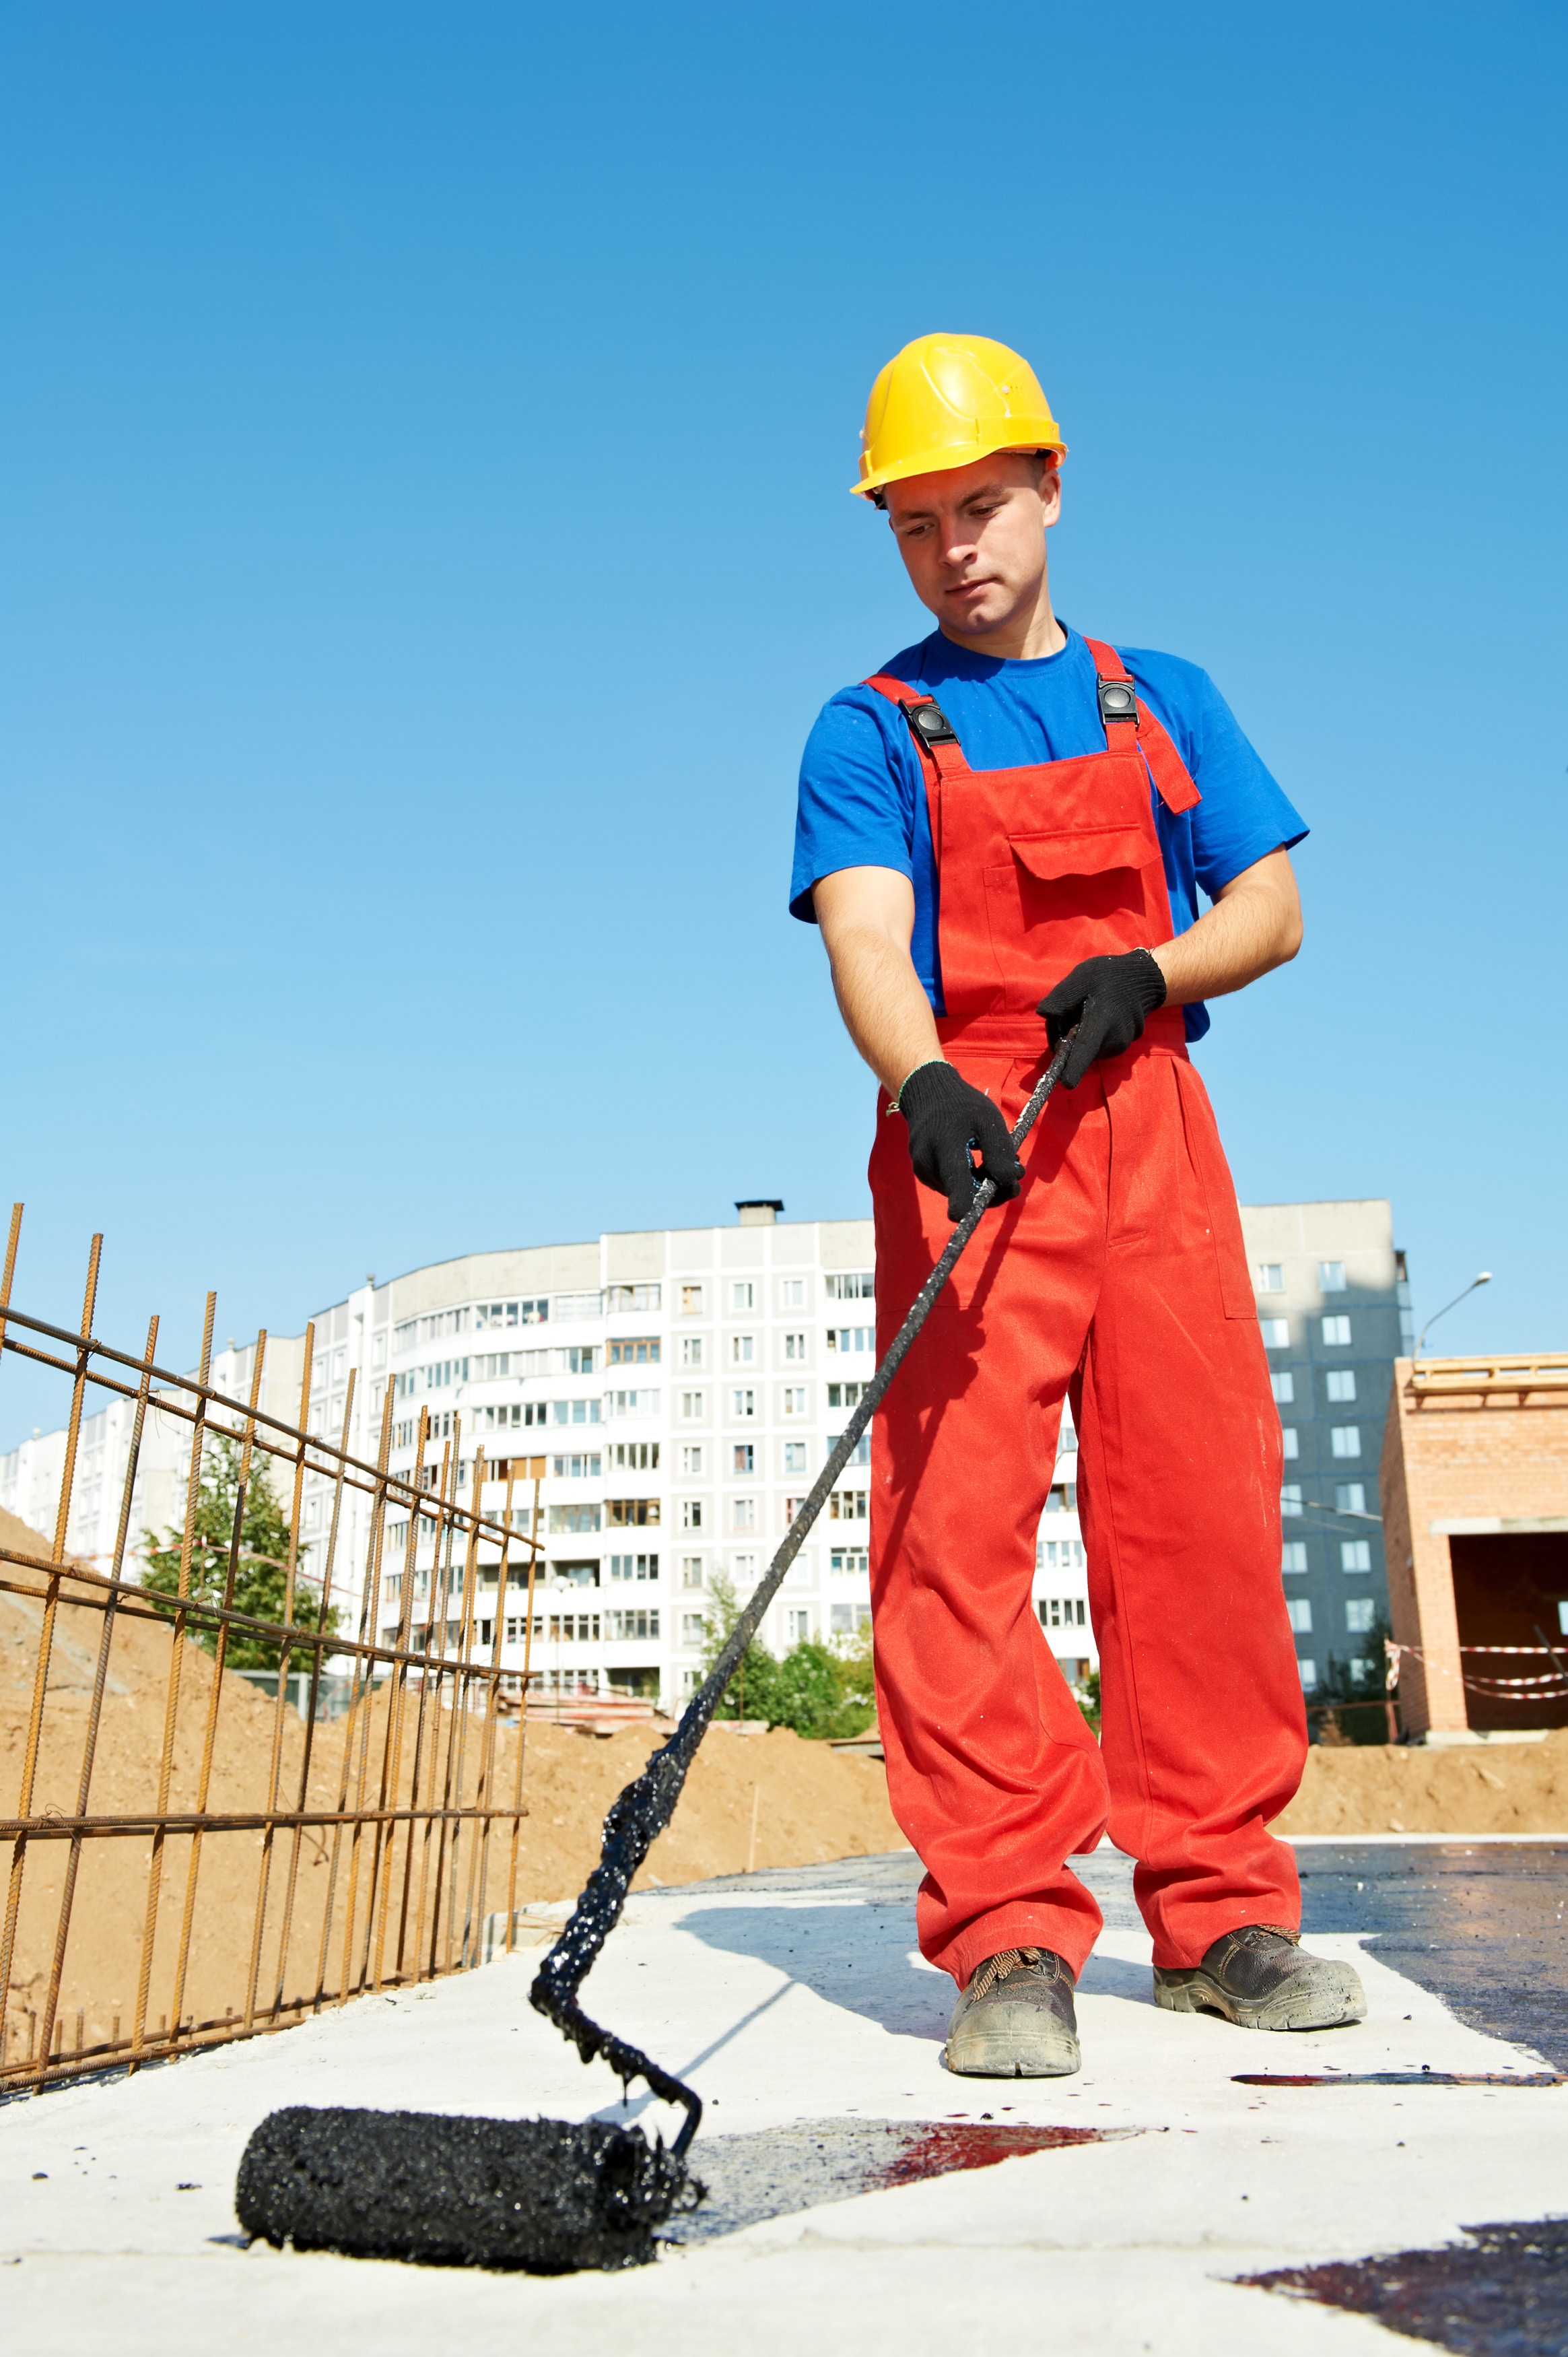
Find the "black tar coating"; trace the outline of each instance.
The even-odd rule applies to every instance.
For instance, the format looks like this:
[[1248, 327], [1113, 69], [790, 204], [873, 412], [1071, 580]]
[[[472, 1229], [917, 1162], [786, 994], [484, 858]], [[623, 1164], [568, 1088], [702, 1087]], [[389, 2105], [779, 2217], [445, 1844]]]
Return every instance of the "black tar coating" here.
[[1568, 2345], [1568, 2221], [1560, 2219], [1519, 2223], [1502, 2222], [1464, 2228], [1473, 2244], [1284, 2270], [1236, 2279], [1244, 2284], [1311, 2299], [1337, 2309], [1372, 2317], [1391, 2332], [1431, 2342], [1466, 2357], [1558, 2357]]
[[556, 2273], [583, 2268], [614, 2269], [646, 2263], [657, 2255], [653, 2229], [702, 2199], [703, 2189], [660, 2144], [650, 2145], [641, 2132], [599, 2122], [510, 2121], [417, 2113], [295, 2105], [271, 2114], [253, 2132], [240, 2165], [236, 2212], [245, 2232], [275, 2244], [435, 2264]]

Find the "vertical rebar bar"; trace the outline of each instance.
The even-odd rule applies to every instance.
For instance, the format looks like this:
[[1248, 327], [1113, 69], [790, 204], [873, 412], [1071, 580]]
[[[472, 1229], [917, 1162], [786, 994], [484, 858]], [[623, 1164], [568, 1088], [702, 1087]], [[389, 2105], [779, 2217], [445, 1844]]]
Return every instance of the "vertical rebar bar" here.
[[183, 1608], [188, 1598], [194, 1531], [199, 1501], [201, 1451], [207, 1415], [206, 1388], [209, 1381], [216, 1303], [215, 1291], [207, 1295], [199, 1378], [199, 1389], [192, 1422], [185, 1521], [182, 1533], [176, 1609], [173, 1619], [164, 1736], [160, 1762], [132, 2042], [131, 2069], [142, 2055], [160, 1899], [164, 1847], [177, 1725], [187, 1616]]
[[[355, 1820], [350, 1835], [350, 1865], [338, 2004], [348, 2001], [358, 1876], [359, 1846], [375, 1684], [373, 1657], [356, 1657], [348, 1724], [344, 1738], [339, 1789], [339, 1813], [346, 1810], [350, 1779], [356, 1778]], [[381, 1569], [383, 1555], [393, 1388], [390, 1380], [384, 1389], [377, 1480], [361, 1596], [360, 1641], [373, 1642], [379, 1623]], [[316, 2000], [317, 2008], [323, 2000], [341, 1830], [335, 1826], [327, 1901], [323, 1919]], [[352, 1766], [356, 1738], [360, 1747], [358, 1770]], [[400, 1601], [406, 1586], [406, 1568], [400, 1587]]]
[[531, 1532], [532, 1544], [530, 1555], [521, 1695], [520, 1705], [508, 1894], [506, 1944], [508, 1953], [512, 1952], [521, 1831], [523, 1811], [521, 1799], [526, 1734], [526, 1715], [530, 1682], [535, 1584], [539, 1555], [539, 1525], [541, 1484], [544, 1458], [540, 1456], [532, 1460], [533, 1468], [532, 1514]]
[[[156, 1313], [150, 1320], [142, 1374], [137, 1389], [111, 1575], [117, 1584], [123, 1576], [159, 1322]], [[102, 1609], [102, 1619], [84, 1744], [76, 1809], [78, 1818], [87, 1817], [95, 1757], [118, 1606], [117, 1589], [111, 1589]], [[52, 2030], [75, 1900], [83, 1836], [80, 1830], [71, 1835], [59, 1906], [53, 1958], [47, 1995], [44, 2042], [47, 2050]]]
[[[47, 1585], [16, 1811], [19, 1821], [30, 1816], [41, 1740], [45, 1701], [73, 1486], [75, 1461], [90, 1360], [91, 1328], [102, 1239], [100, 1233], [91, 1240], [86, 1286], [49, 1575]], [[9, 1986], [27, 1850], [27, 1835], [19, 1830], [13, 1842], [4, 1927], [0, 1933], [0, 2056], [4, 2051], [4, 2007]], [[9, 1254], [5, 1272], [7, 1300], [12, 1263]], [[12, 1240], [14, 1245], [19, 1223], [14, 1212]]]

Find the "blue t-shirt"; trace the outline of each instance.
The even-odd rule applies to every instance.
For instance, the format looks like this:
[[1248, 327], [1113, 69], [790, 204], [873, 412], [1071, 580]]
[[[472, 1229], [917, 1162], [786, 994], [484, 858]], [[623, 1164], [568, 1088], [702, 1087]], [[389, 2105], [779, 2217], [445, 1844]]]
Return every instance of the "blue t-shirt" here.
[[[811, 889], [819, 878], [849, 866], [879, 865], [912, 877], [917, 904], [910, 955], [936, 1012], [943, 1012], [938, 947], [938, 883], [920, 759], [903, 713], [876, 691], [854, 685], [825, 705], [809, 737], [801, 765], [790, 909], [802, 921], [816, 921]], [[1307, 828], [1251, 746], [1206, 672], [1168, 653], [1118, 649], [1140, 693], [1169, 734], [1202, 798], [1196, 809], [1173, 815], [1151, 784], [1152, 807], [1162, 850], [1175, 931], [1179, 934], [1197, 920], [1198, 887], [1212, 898], [1237, 875], [1273, 851], [1300, 842]], [[1053, 656], [1026, 661], [998, 660], [961, 649], [939, 631], [880, 666], [881, 671], [936, 696], [975, 770], [1033, 765], [1105, 751], [1093, 660], [1081, 636], [1069, 628], [1067, 646]], [[1185, 1009], [1187, 1039], [1201, 1038], [1210, 1025], [1207, 1008], [1197, 1002]]]

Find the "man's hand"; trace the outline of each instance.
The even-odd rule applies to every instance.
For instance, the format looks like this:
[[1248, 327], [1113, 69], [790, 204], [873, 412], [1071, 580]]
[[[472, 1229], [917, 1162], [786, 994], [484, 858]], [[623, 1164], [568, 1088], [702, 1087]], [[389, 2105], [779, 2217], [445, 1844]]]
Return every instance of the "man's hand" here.
[[[897, 1103], [908, 1122], [910, 1151], [916, 1175], [923, 1185], [947, 1196], [948, 1216], [956, 1223], [970, 1211], [979, 1178], [992, 1179], [997, 1202], [1010, 1200], [1019, 1193], [1023, 1172], [1006, 1125], [996, 1105], [942, 1060], [919, 1065], [905, 1082]], [[972, 1146], [982, 1156], [978, 1172], [971, 1157]]]
[[1121, 954], [1104, 954], [1081, 961], [1038, 1005], [1037, 1012], [1045, 1018], [1050, 1048], [1054, 1053], [1067, 1030], [1079, 1027], [1060, 1079], [1064, 1088], [1075, 1089], [1096, 1060], [1119, 1055], [1143, 1035], [1148, 1015], [1165, 1003], [1166, 993], [1165, 979], [1151, 952], [1142, 948]]

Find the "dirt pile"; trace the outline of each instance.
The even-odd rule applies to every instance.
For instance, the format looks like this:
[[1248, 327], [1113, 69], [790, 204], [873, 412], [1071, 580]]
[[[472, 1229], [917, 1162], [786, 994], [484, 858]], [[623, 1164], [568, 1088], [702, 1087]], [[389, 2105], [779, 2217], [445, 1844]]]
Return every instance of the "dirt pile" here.
[[1273, 1827], [1278, 1833], [1342, 1835], [1395, 1833], [1510, 1834], [1568, 1834], [1568, 1728], [1538, 1742], [1437, 1748], [1390, 1746], [1311, 1749], [1301, 1792]]
[[[393, 1825], [374, 1918], [368, 1906], [377, 1835], [278, 1828], [268, 1847], [261, 1828], [166, 1835], [158, 1863], [159, 1902], [145, 2014], [149, 2032], [174, 2015], [206, 2022], [244, 2014], [252, 1988], [261, 2006], [358, 1985], [379, 1953], [387, 1973], [477, 1943], [481, 1918], [505, 1909], [511, 1826], [498, 1824], [483, 1856], [471, 1822], [456, 1829], [419, 1826]], [[757, 1867], [803, 1864], [903, 1846], [887, 1807], [881, 1767], [789, 1735], [742, 1736], [718, 1731], [699, 1753], [676, 1821], [656, 1845], [641, 1880], [671, 1883]], [[386, 1688], [357, 1720], [317, 1728], [306, 1770], [305, 1724], [241, 1676], [225, 1674], [214, 1715], [215, 1666], [207, 1652], [182, 1642], [168, 1808], [194, 1810], [209, 1741], [207, 1810], [233, 1814], [285, 1809], [377, 1803], [393, 1700]], [[596, 1859], [604, 1812], [662, 1735], [647, 1724], [603, 1739], [533, 1724], [528, 1727], [517, 1890], [520, 1902], [573, 1896]], [[59, 2004], [65, 2045], [93, 2044], [132, 2029], [156, 1846], [145, 1830], [82, 1842]], [[94, 1816], [136, 1817], [156, 1806], [175, 1641], [167, 1622], [122, 1611], [114, 1623], [88, 1807]], [[411, 1686], [401, 1701], [390, 1793], [398, 1804], [440, 1803], [506, 1804], [515, 1792], [518, 1728], [438, 1706]], [[67, 1582], [57, 1619], [31, 1813], [75, 1815], [104, 1616], [82, 1584]], [[36, 2034], [60, 1921], [71, 1844], [52, 1837], [29, 1842], [10, 1981], [5, 2060], [20, 2061]], [[0, 1592], [0, 1818], [16, 1813], [42, 1619], [38, 1601]], [[48, 1545], [16, 1519], [0, 1512], [0, 1544], [38, 1557]], [[188, 1910], [190, 1932], [183, 1975], [178, 1957]]]

